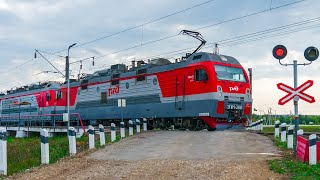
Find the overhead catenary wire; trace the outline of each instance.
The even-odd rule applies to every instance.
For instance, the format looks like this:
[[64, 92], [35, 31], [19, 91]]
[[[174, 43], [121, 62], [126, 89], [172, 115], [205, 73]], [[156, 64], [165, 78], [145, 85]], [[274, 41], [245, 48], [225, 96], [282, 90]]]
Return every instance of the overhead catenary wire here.
[[275, 37], [279, 36], [293, 33], [302, 31], [316, 28], [320, 27], [320, 24], [314, 24], [316, 25], [312, 25], [304, 27], [299, 28], [286, 31], [275, 34], [269, 35], [264, 36], [251, 39], [243, 41], [231, 43], [229, 44], [222, 44], [222, 46], [232, 46], [245, 43], [259, 40], [269, 38], [271, 37]]
[[[216, 23], [209, 25], [204, 26], [199, 28], [194, 29], [195, 31], [212, 27], [216, 26], [230, 22], [245, 18], [256, 15], [264, 13], [270, 11], [293, 5], [307, 0], [300, 0], [298, 1], [297, 1], [274, 7], [273, 8], [260, 11], [259, 11], [242, 16], [241, 16]], [[143, 46], [151, 44], [165, 40], [173, 38], [179, 36], [179, 34], [176, 34], [172, 35], [153, 40], [143, 43], [126, 48], [116, 51], [106, 54], [95, 57], [98, 59], [102, 58], [106, 56], [118, 54], [118, 53], [126, 51], [137, 48]], [[81, 60], [83, 59], [72, 62], [73, 63], [77, 63], [84, 60]]]
[[[134, 26], [117, 32], [104, 36], [98, 38], [82, 43], [79, 44], [74, 47], [77, 47], [83, 46], [97, 41], [98, 41], [123, 33], [137, 28], [142, 27], [149, 24], [159, 21], [172, 16], [182, 13], [195, 8], [202, 6], [211, 2], [215, 1], [217, 0], [209, 0], [192, 6], [175, 12], [158, 18], [148, 21], [139, 25]], [[63, 49], [56, 52], [54, 53], [59, 53], [63, 51], [65, 51], [68, 49]]]
[[[282, 35], [287, 35], [292, 33], [299, 32], [305, 30], [307, 30], [315, 28], [320, 27], [320, 24], [315, 24], [317, 25], [314, 25], [297, 29], [293, 30], [291, 30], [276, 34], [268, 36], [258, 37], [256, 39], [252, 39], [245, 41], [240, 42], [232, 44], [222, 44], [222, 46], [230, 46], [239, 45], [241, 44], [250, 42], [264, 39], [269, 38], [270, 38]], [[187, 50], [191, 50], [197, 47], [198, 46], [194, 46], [194, 47], [187, 48], [178, 50], [165, 53], [162, 54], [157, 56], [152, 56], [155, 57], [161, 57], [161, 55], [169, 54], [173, 55], [177, 55], [182, 53], [182, 52]], [[90, 70], [97, 70], [102, 69], [109, 68], [112, 66], [108, 65], [104, 65], [93, 69]], [[214, 42], [210, 43], [209, 42], [206, 46], [210, 45], [214, 45], [216, 43]], [[212, 47], [210, 47], [205, 47], [201, 49], [208, 49]], [[125, 64], [130, 62], [132, 61], [128, 61], [124, 62], [121, 62]], [[147, 57], [149, 58], [144, 58], [142, 59], [147, 59], [152, 57]], [[172, 53], [176, 53], [177, 54], [172, 54]], [[172, 58], [171, 56], [170, 58]]]
[[251, 33], [244, 35], [231, 38], [218, 41], [220, 43], [225, 43], [223, 44], [234, 42], [232, 41], [237, 41], [248, 38], [253, 37], [259, 35], [267, 34], [270, 33], [285, 29], [292, 28], [303, 25], [320, 21], [320, 17], [316, 17], [316, 18], [309, 19], [302, 21], [297, 22], [285, 25], [272, 28], [265, 30], [252, 33]]
[[[228, 46], [228, 44], [234, 43], [235, 46], [237, 41], [238, 43], [242, 40], [247, 40], [251, 38], [255, 38], [260, 37], [263, 35], [269, 34], [269, 36], [263, 37], [265, 38], [274, 37], [269, 33], [272, 33], [286, 30], [292, 28], [300, 27], [300, 26], [315, 22], [320, 21], [320, 17], [316, 17], [318, 18], [314, 18], [301, 21], [285, 25], [272, 28], [265, 30], [255, 32], [243, 35], [238, 36], [236, 37], [219, 40], [217, 41], [222, 46]], [[188, 47], [190, 48], [186, 48], [172, 51], [164, 53], [158, 54], [158, 55], [141, 58], [142, 59], [149, 59], [161, 57], [161, 56], [175, 53], [179, 53], [196, 48], [194, 47]], [[307, 26], [306, 29], [303, 28], [290, 30], [280, 34], [281, 35], [287, 33], [293, 32], [297, 32], [302, 30], [307, 30], [308, 28], [310, 29], [318, 27], [316, 26]], [[213, 45], [217, 42], [211, 42], [213, 43], [207, 43], [207, 45], [205, 46]], [[104, 68], [108, 65], [103, 65]], [[273, 36], [278, 36], [279, 35], [275, 35]]]

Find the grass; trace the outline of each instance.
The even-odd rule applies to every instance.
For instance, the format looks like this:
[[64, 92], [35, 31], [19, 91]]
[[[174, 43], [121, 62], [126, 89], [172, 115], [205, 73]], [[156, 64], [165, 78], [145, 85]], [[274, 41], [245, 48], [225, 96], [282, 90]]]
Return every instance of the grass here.
[[273, 140], [276, 146], [280, 148], [283, 152], [283, 158], [279, 159], [269, 160], [268, 162], [271, 169], [276, 172], [282, 174], [289, 176], [292, 179], [303, 180], [307, 179], [309, 180], [316, 179], [320, 179], [320, 164], [315, 165], [311, 166], [307, 163], [303, 163], [294, 156], [293, 150], [285, 148], [287, 147], [287, 143], [285, 142], [281, 142], [280, 139], [276, 138], [270, 136]]
[[[8, 160], [8, 175], [11, 175], [15, 173], [22, 172], [33, 167], [40, 166], [41, 164], [41, 154], [40, 139], [39, 135], [34, 137], [24, 138], [17, 138], [9, 137], [7, 138]], [[60, 135], [61, 136], [57, 136], [49, 138], [49, 152], [50, 158], [49, 160], [50, 164], [57, 162], [60, 159], [65, 157], [69, 155], [69, 150], [68, 137]], [[76, 139], [77, 143], [77, 153], [82, 152], [88, 152], [88, 139], [89, 141], [88, 135]], [[100, 145], [99, 135], [95, 135], [95, 148], [98, 149], [104, 147]], [[109, 133], [104, 134], [106, 139], [106, 144], [111, 144], [111, 138]], [[121, 140], [120, 134], [118, 132], [114, 143]], [[128, 132], [126, 130], [126, 136], [128, 136]], [[3, 177], [0, 176], [1, 180]]]
[[[305, 126], [306, 125], [302, 126], [300, 124], [299, 129], [303, 129], [304, 132], [311, 132], [320, 133], [320, 126], [315, 126], [311, 125]], [[274, 126], [272, 127], [265, 127], [264, 125], [263, 130], [263, 132], [266, 133], [273, 133], [274, 131]]]

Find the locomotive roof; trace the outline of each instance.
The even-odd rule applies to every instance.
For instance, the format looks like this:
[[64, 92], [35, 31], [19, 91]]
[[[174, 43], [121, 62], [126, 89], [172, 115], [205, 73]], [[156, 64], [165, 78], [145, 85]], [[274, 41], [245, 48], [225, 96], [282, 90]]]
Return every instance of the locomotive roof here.
[[223, 55], [211, 53], [203, 52], [198, 52], [200, 53], [195, 53], [191, 55], [191, 56], [186, 59], [186, 61], [195, 61], [193, 60], [204, 61], [210, 60], [212, 61], [225, 63], [232, 64], [240, 65], [239, 61], [234, 58], [234, 57]]
[[[118, 74], [117, 78], [121, 78], [135, 76], [137, 75], [139, 70], [143, 70], [145, 69], [147, 74], [157, 73], [160, 72], [172, 70], [185, 67], [189, 64], [195, 63], [196, 62], [207, 61], [211, 61], [220, 62], [228, 64], [240, 65], [239, 61], [233, 57], [224, 55], [210, 53], [204, 52], [199, 52], [193, 54], [183, 61], [182, 61], [175, 63], [170, 63], [170, 61], [166, 59], [160, 58], [157, 60], [163, 62], [158, 62], [158, 64], [156, 63], [157, 61], [152, 60], [147, 64], [132, 68], [129, 70], [124, 72], [110, 71], [110, 69], [104, 71], [106, 71], [111, 72], [107, 74], [105, 74], [101, 76], [89, 76], [81, 81], [79, 83], [79, 81], [71, 83], [71, 86], [78, 86], [82, 83], [91, 83], [96, 82], [107, 81], [111, 80], [113, 75]], [[154, 61], [154, 63], [150, 63], [150, 62]], [[62, 85], [66, 87], [66, 84]]]

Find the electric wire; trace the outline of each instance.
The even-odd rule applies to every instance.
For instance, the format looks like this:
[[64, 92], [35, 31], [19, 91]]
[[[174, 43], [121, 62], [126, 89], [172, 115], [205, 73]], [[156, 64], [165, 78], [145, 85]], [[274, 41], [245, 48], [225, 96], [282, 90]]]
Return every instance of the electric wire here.
[[[307, 0], [300, 0], [298, 1], [297, 1], [274, 7], [273, 7], [270, 9], [268, 9], [252, 13], [242, 16], [223, 21], [213, 24], [209, 25], [194, 29], [195, 31], [212, 27], [216, 26], [230, 22], [241, 19], [256, 15], [260, 14], [277, 9], [285, 7], [306, 1]], [[143, 46], [151, 44], [165, 40], [173, 38], [179, 36], [179, 34], [174, 34], [176, 35], [172, 35], [164, 37], [159, 39], [153, 40], [143, 43], [136, 45], [110, 53], [95, 57], [98, 59], [102, 58], [106, 56], [118, 54], [118, 53], [126, 51], [137, 48]], [[72, 64], [79, 62], [83, 60], [78, 60], [71, 63], [74, 63]]]

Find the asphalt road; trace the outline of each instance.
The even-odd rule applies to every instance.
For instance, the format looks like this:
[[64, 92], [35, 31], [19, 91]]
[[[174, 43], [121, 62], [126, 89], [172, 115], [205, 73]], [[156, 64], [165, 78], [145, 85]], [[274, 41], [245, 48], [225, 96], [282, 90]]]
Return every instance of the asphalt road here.
[[277, 174], [270, 170], [266, 160], [278, 157], [280, 153], [273, 145], [270, 139], [264, 136], [244, 131], [217, 131], [213, 132], [203, 131], [154, 131], [139, 134], [125, 139], [101, 149], [87, 155], [79, 155], [75, 157], [65, 159], [57, 163], [51, 165], [33, 169], [29, 172], [13, 176], [14, 179], [132, 179], [136, 180], [147, 179], [167, 180], [176, 179], [247, 179], [286, 179], [287, 177]]
[[116, 148], [108, 148], [96, 152], [90, 155], [90, 157], [100, 160], [179, 160], [206, 160], [210, 159], [221, 160], [229, 160], [248, 159], [252, 158], [257, 159], [264, 159], [267, 157], [271, 157], [278, 154], [278, 150], [273, 146], [271, 141], [269, 138], [256, 134], [243, 131], [244, 132], [234, 131], [218, 131], [214, 132], [204, 131], [159, 131], [148, 134], [150, 136], [139, 136], [124, 143], [118, 144]]

